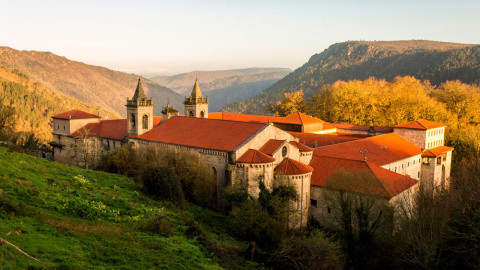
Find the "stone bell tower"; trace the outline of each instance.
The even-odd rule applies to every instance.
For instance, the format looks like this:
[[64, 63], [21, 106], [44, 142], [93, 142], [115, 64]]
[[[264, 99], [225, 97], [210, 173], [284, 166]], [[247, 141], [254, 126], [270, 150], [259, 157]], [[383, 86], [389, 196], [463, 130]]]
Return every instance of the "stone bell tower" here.
[[185, 97], [184, 103], [185, 107], [185, 116], [187, 117], [208, 118], [208, 96], [204, 98], [198, 85], [198, 82], [196, 78], [196, 80], [192, 90], [191, 94], [189, 98]]
[[140, 79], [139, 78], [135, 94], [131, 100], [127, 99], [127, 135], [133, 135], [137, 136], [142, 134], [148, 131], [153, 128], [153, 106], [152, 99], [147, 99], [144, 92]]

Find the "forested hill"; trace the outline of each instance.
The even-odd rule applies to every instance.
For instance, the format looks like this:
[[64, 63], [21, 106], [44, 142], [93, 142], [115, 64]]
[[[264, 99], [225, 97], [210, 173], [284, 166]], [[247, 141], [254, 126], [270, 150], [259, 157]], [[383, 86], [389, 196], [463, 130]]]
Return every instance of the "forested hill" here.
[[[138, 75], [124, 73], [97, 66], [89, 65], [80, 62], [72, 61], [49, 52], [25, 51], [20, 51], [5, 47], [0, 47], [0, 65], [10, 69], [16, 69], [30, 77], [34, 81], [40, 83], [50, 90], [61, 93], [79, 100], [85, 102], [99, 106], [106, 110], [115, 112], [122, 116], [126, 116], [125, 106], [127, 97], [132, 99], [138, 80]], [[168, 98], [172, 106], [180, 108], [183, 101], [182, 96], [145, 78], [142, 83], [148, 97], [152, 97], [155, 105], [155, 114], [160, 116], [162, 107], [166, 105]]]
[[52, 140], [52, 133], [51, 117], [56, 114], [73, 109], [77, 109], [90, 112], [98, 115], [104, 118], [115, 118], [119, 116], [104, 110], [100, 107], [85, 103], [58, 93], [53, 92], [45, 88], [42, 84], [33, 81], [26, 75], [21, 73], [17, 70], [10, 70], [0, 67], [0, 108], [3, 106], [10, 106], [15, 108], [15, 131], [24, 132], [28, 132], [32, 131], [40, 141], [47, 142]]
[[284, 93], [290, 93], [302, 89], [308, 98], [325, 84], [331, 84], [339, 80], [346, 81], [356, 79], [362, 80], [373, 77], [390, 81], [397, 76], [413, 76], [418, 79], [429, 80], [432, 84], [437, 85], [448, 80], [459, 80], [465, 83], [474, 84], [480, 84], [480, 45], [474, 45], [416, 40], [412, 41], [384, 41], [376, 42], [356, 41], [340, 43], [332, 45], [321, 53], [313, 55], [305, 64], [255, 97], [228, 105], [222, 110], [230, 112], [264, 114], [269, 103], [281, 100]]

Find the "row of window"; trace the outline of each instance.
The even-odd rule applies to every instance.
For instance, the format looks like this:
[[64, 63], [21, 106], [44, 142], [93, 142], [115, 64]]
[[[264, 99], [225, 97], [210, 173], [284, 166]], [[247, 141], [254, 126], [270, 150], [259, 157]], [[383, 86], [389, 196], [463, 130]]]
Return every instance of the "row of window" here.
[[433, 130], [428, 132], [428, 136], [439, 135], [444, 133], [444, 130], [442, 129], [438, 129], [440, 130]]
[[[142, 118], [142, 128], [144, 129], [148, 129], [148, 116], [146, 115], [145, 114]], [[135, 120], [135, 116], [136, 118], [135, 114], [131, 114], [131, 128], [135, 128], [136, 125]]]
[[434, 142], [428, 143], [428, 148], [439, 146], [443, 145], [443, 140], [439, 140]]

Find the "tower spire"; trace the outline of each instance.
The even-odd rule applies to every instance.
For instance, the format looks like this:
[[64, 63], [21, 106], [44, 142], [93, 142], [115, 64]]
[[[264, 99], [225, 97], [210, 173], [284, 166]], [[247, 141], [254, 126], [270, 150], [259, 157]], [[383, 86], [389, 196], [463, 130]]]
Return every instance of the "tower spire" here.
[[146, 100], [146, 98], [141, 82], [141, 78], [139, 78], [136, 90], [134, 96], [132, 100], [137, 101], [142, 100]]

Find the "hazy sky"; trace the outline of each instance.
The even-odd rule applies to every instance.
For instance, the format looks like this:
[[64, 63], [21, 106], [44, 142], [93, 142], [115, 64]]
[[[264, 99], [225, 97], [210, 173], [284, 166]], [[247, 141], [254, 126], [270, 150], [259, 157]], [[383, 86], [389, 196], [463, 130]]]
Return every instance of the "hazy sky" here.
[[152, 1], [145, 0], [127, 1], [92, 1], [88, 0], [66, 1], [44, 1], [0, 0], [0, 45], [22, 50], [50, 51], [73, 60], [136, 73], [163, 71], [170, 74], [198, 70], [209, 70], [254, 67], [288, 67], [294, 69], [306, 62], [311, 55], [321, 52], [331, 44], [351, 40], [400, 40], [423, 39], [464, 43], [480, 43], [480, 1], [389, 1], [385, 0], [325, 1], [279, 0], [273, 1], [251, 0], [190, 1], [186, 0]]

